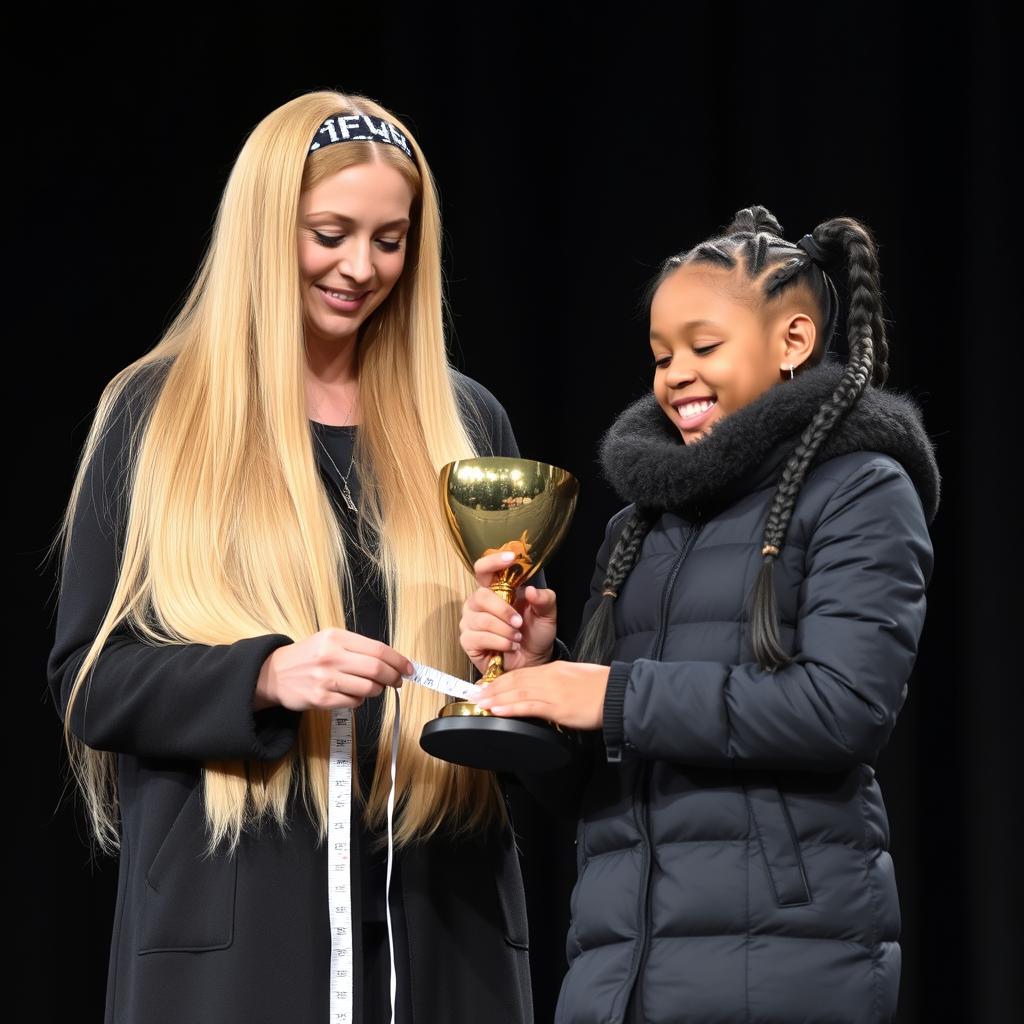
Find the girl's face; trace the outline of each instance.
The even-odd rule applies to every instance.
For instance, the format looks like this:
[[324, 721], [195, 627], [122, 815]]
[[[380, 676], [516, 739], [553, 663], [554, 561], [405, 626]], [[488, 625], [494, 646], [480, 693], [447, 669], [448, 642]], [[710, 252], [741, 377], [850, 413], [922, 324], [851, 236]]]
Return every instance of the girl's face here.
[[655, 362], [654, 393], [665, 414], [680, 431], [684, 444], [692, 444], [708, 434], [719, 420], [743, 407], [782, 380], [781, 365], [800, 365], [812, 351], [815, 334], [814, 322], [805, 313], [781, 310], [768, 322], [731, 292], [737, 287], [730, 272], [702, 265], [682, 266], [663, 281], [654, 294], [651, 307], [650, 342]]
[[360, 326], [385, 299], [403, 271], [413, 192], [405, 178], [392, 166], [378, 162], [349, 166], [301, 195], [298, 214], [298, 259], [306, 331], [314, 340], [331, 345], [354, 339]]

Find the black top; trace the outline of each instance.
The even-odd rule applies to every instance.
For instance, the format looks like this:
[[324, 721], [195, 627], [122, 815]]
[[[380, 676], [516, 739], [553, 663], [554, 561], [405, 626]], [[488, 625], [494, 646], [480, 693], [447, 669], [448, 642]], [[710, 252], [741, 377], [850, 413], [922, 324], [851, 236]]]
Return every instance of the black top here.
[[[353, 600], [355, 620], [346, 624], [350, 631], [387, 643], [385, 599], [379, 575], [364, 550], [354, 539], [358, 517], [341, 497], [341, 474], [345, 475], [354, 503], [359, 507], [361, 490], [355, 465], [350, 466], [357, 427], [325, 424], [310, 420], [313, 431], [331, 458], [320, 463], [338, 487], [338, 493], [330, 492], [345, 533], [346, 552], [356, 594], [344, 597], [346, 609]], [[356, 807], [354, 823], [358, 828], [363, 921], [385, 921], [386, 847], [374, 842], [383, 836], [367, 826]], [[372, 786], [383, 709], [382, 696], [367, 699], [355, 710], [355, 726], [360, 789], [364, 801]], [[398, 885], [398, 859], [393, 862], [393, 889]]]

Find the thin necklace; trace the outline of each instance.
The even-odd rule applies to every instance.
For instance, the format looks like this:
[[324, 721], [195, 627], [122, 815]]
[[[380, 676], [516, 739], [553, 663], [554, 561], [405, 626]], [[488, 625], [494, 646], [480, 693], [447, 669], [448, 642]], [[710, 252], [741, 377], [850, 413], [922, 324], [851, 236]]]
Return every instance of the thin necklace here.
[[[358, 514], [358, 509], [353, 499], [348, 481], [354, 464], [355, 442], [353, 437], [352, 457], [345, 473], [341, 474], [340, 469], [321, 439], [318, 432], [314, 428], [314, 435], [322, 449], [341, 479], [342, 485], [342, 495], [346, 504], [351, 511]], [[346, 419], [350, 417], [354, 406], [354, 397], [346, 415]]]
[[358, 513], [358, 509], [354, 501], [349, 487], [348, 478], [353, 466], [354, 460], [354, 451], [355, 443], [353, 438], [353, 450], [349, 465], [345, 474], [342, 473], [318, 434], [316, 434], [318, 442], [329, 460], [334, 467], [342, 481], [342, 495], [349, 509], [353, 512]]

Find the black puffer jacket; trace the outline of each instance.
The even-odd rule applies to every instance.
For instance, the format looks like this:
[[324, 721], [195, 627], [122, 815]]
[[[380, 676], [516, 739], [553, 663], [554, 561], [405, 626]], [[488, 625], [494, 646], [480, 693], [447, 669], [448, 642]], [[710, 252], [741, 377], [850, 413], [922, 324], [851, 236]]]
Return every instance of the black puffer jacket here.
[[[605, 473], [622, 498], [660, 512], [615, 605], [616, 642], [606, 702], [603, 741], [597, 732], [578, 836], [578, 868], [567, 947], [570, 965], [556, 1012], [559, 1024], [609, 1022], [869, 1022], [894, 1019], [900, 971], [900, 917], [885, 809], [873, 766], [904, 701], [924, 618], [933, 555], [927, 527], [937, 509], [939, 480], [932, 448], [911, 400], [869, 389], [827, 443], [804, 482], [774, 575], [783, 644], [795, 661], [774, 673], [760, 670], [752, 654], [746, 608], [759, 566], [762, 533], [776, 480], [803, 427], [838, 381], [843, 368], [827, 363], [777, 387], [725, 420], [701, 443], [686, 447], [651, 395], [628, 408], [606, 437], [602, 457]], [[585, 616], [596, 606], [609, 553], [633, 505], [609, 523]]]

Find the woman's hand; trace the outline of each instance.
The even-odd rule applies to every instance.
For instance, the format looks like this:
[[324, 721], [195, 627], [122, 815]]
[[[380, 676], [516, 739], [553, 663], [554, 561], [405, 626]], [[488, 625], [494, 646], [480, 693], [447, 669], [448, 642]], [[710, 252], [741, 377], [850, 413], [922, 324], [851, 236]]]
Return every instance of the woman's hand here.
[[484, 672], [493, 653], [503, 652], [505, 668], [513, 669], [545, 663], [551, 658], [556, 632], [556, 598], [553, 590], [526, 586], [513, 606], [509, 605], [488, 588], [495, 576], [507, 567], [515, 558], [514, 553], [507, 551], [481, 557], [474, 564], [475, 575], [480, 586], [464, 604], [460, 627], [460, 643], [478, 670]]
[[565, 661], [556, 661], [544, 665], [506, 672], [484, 688], [483, 694], [475, 703], [496, 715], [504, 717], [536, 717], [575, 729], [596, 730], [603, 726], [603, 708], [610, 670], [609, 666]]
[[276, 705], [299, 711], [310, 709], [356, 708], [367, 698], [381, 695], [384, 686], [401, 687], [403, 676], [412, 676], [413, 667], [409, 660], [385, 644], [341, 628], [327, 628], [299, 642], [279, 647], [264, 661], [254, 693], [254, 710]]

